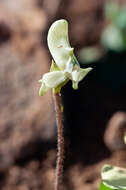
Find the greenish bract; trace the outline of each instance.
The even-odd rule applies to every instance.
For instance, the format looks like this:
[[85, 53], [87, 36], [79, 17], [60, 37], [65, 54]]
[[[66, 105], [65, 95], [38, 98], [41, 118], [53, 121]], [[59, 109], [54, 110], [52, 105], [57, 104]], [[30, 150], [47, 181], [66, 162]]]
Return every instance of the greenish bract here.
[[39, 80], [42, 84], [39, 92], [40, 96], [44, 95], [49, 89], [53, 88], [55, 92], [59, 93], [62, 87], [70, 80], [72, 80], [72, 85], [74, 89], [78, 89], [78, 84], [92, 69], [91, 67], [84, 69], [80, 68], [80, 66], [74, 54], [74, 50], [70, 45], [68, 35], [68, 24], [66, 20], [62, 19], [53, 23], [50, 28], [48, 34], [47, 40], [49, 49], [54, 61], [52, 61], [50, 72], [44, 74], [41, 80]]

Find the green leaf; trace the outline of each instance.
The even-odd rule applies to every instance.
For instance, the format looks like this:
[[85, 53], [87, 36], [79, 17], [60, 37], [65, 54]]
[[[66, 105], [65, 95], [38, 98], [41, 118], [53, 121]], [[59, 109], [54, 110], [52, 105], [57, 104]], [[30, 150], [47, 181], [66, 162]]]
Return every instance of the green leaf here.
[[100, 186], [100, 190], [114, 190], [114, 189], [106, 186], [101, 182]]
[[102, 183], [106, 186], [113, 189], [122, 190], [126, 190], [126, 169], [124, 168], [122, 168], [114, 166], [109, 165], [105, 165], [102, 169], [102, 174], [101, 172], [102, 178]]

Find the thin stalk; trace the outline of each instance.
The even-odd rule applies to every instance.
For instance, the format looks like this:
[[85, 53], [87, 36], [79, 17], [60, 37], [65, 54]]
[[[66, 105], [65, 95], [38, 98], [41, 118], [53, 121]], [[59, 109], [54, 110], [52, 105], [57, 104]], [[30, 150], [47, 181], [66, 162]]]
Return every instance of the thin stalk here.
[[56, 114], [57, 130], [58, 135], [57, 133], [58, 140], [57, 138], [58, 144], [58, 149], [57, 160], [55, 181], [55, 185], [54, 190], [60, 190], [60, 186], [62, 182], [62, 178], [63, 166], [63, 162], [64, 148], [64, 144], [63, 129], [62, 118], [61, 103], [61, 98], [59, 94], [60, 93], [55, 93], [54, 91], [54, 96], [55, 108]]

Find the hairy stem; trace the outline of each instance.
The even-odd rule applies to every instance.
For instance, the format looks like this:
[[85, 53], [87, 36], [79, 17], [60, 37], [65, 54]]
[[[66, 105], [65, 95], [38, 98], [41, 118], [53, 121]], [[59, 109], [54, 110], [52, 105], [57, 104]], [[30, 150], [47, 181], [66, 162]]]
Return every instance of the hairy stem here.
[[54, 98], [55, 106], [56, 114], [57, 130], [58, 136], [57, 134], [58, 138], [58, 149], [57, 160], [55, 181], [55, 185], [54, 190], [60, 190], [60, 186], [62, 181], [62, 177], [63, 165], [63, 160], [64, 148], [64, 144], [63, 129], [62, 118], [61, 103], [61, 98], [59, 94], [60, 93], [55, 93], [54, 91]]

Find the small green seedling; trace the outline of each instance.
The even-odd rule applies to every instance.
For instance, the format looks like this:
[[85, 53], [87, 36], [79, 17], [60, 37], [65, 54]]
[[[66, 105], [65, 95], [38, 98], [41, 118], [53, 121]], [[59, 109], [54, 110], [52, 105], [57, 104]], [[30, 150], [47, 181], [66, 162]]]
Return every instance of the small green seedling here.
[[80, 68], [80, 66], [74, 54], [74, 50], [70, 45], [68, 35], [68, 23], [66, 20], [62, 19], [57, 21], [52, 24], [49, 30], [47, 39], [50, 52], [53, 58], [52, 64], [49, 72], [43, 75], [42, 79], [38, 80], [42, 83], [39, 93], [42, 97], [48, 90], [52, 88], [53, 90], [56, 113], [56, 114], [58, 133], [58, 154], [56, 170], [55, 190], [59, 190], [61, 182], [63, 165], [64, 142], [63, 134], [62, 115], [62, 111], [63, 109], [60, 98], [60, 91], [63, 86], [70, 80], [72, 81], [72, 85], [75, 90], [78, 89], [78, 84], [92, 69], [91, 67], [84, 69]]

